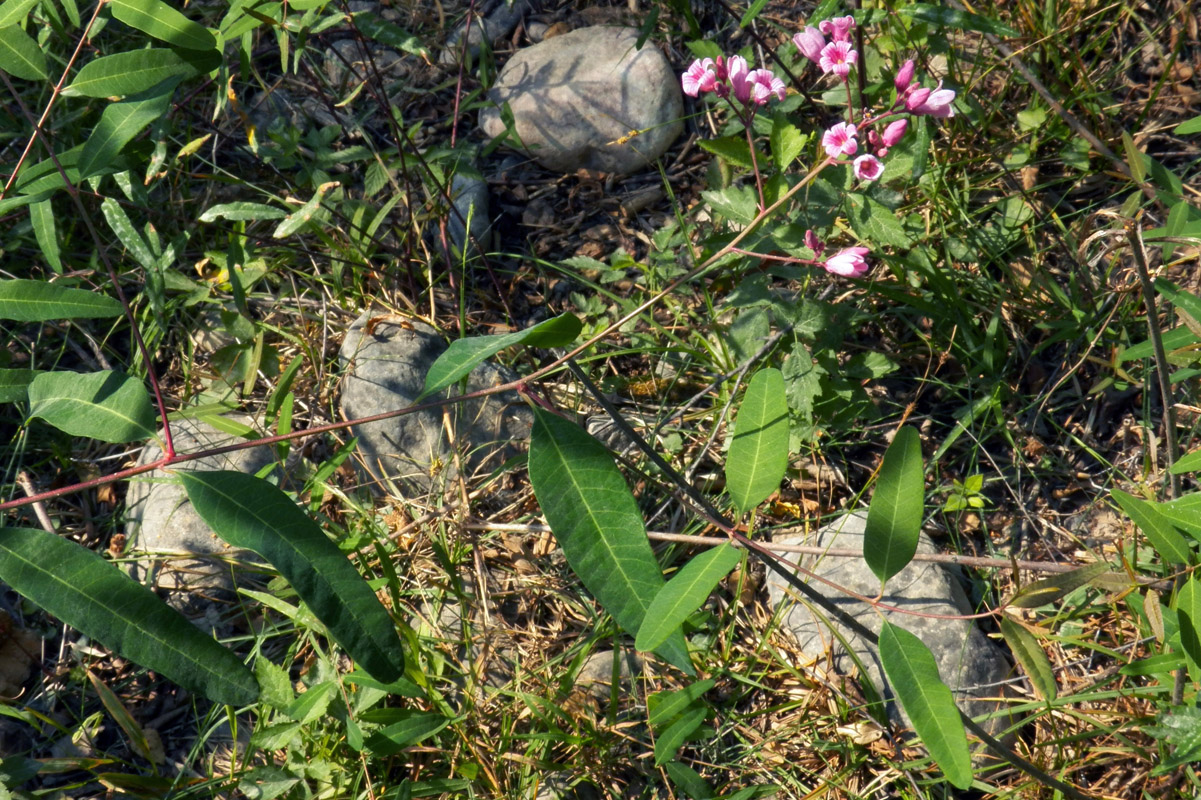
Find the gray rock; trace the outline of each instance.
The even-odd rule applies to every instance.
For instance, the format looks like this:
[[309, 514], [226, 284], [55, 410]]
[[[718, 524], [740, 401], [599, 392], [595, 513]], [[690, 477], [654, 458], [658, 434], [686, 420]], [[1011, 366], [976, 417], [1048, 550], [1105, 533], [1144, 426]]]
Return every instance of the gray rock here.
[[400, 54], [385, 47], [370, 44], [366, 48], [356, 39], [345, 39], [334, 42], [325, 52], [324, 67], [327, 78], [334, 89], [343, 92], [373, 76], [376, 71], [386, 83], [400, 79], [406, 74], [407, 70]]
[[486, 3], [481, 14], [474, 15], [469, 24], [467, 20], [447, 38], [447, 46], [440, 55], [439, 60], [441, 64], [453, 64], [459, 60], [463, 51], [463, 36], [467, 34], [467, 48], [471, 58], [477, 57], [484, 39], [493, 45], [511, 34], [523, 17], [531, 9], [528, 0], [502, 0], [492, 3], [490, 9]]
[[[191, 505], [181, 484], [158, 470], [132, 478], [127, 494], [126, 524], [127, 548], [131, 554], [146, 556], [131, 561], [131, 574], [139, 581], [170, 590], [168, 601], [206, 628], [219, 623], [220, 605], [231, 601], [237, 584], [252, 577], [237, 565], [259, 560], [252, 553], [229, 546], [213, 532]], [[271, 446], [260, 446], [173, 465], [172, 472], [230, 470], [252, 474], [278, 460]], [[217, 448], [244, 441], [242, 437], [219, 430], [198, 419], [182, 419], [171, 424], [175, 452], [184, 453]], [[152, 442], [143, 449], [137, 465], [146, 465], [162, 458], [162, 450]], [[252, 426], [254, 420], [240, 414], [228, 418], [241, 425]]]
[[[959, 707], [974, 718], [1006, 707], [986, 698], [1003, 696], [1003, 682], [1013, 671], [1003, 650], [968, 620], [933, 619], [888, 611], [879, 612], [867, 604], [813, 581], [808, 584], [875, 634], [880, 632], [882, 618], [917, 635], [934, 654], [942, 680], [951, 688]], [[805, 658], [824, 664], [832, 652], [834, 670], [847, 675], [855, 666], [838, 639], [843, 636], [862, 664], [873, 687], [890, 699], [876, 649], [851, 629], [835, 620], [826, 621], [826, 611], [793, 600], [797, 593], [774, 571], [767, 571], [767, 581], [772, 605], [787, 604], [782, 625], [794, 635]], [[882, 603], [908, 610], [945, 615], [975, 614], [957, 578], [945, 566], [928, 562], [912, 562], [888, 581]], [[865, 596], [873, 597], [879, 592], [879, 581], [862, 558], [805, 556], [802, 565], [832, 582]], [[807, 544], [828, 548], [862, 550], [867, 513], [857, 511], [807, 537], [800, 535], [775, 536], [774, 543]], [[988, 732], [996, 736], [1009, 725], [1007, 716], [998, 716], [981, 723]], [[908, 724], [908, 719], [897, 703], [888, 700], [888, 712], [893, 721]], [[935, 553], [934, 545], [922, 534], [917, 552]], [[832, 635], [830, 623], [834, 623], [838, 636]], [[794, 559], [796, 554], [780, 553]]]
[[486, 247], [491, 230], [489, 192], [488, 183], [476, 174], [465, 174], [457, 171], [452, 180], [450, 189], [453, 205], [456, 212], [449, 215], [447, 228], [457, 257], [466, 252], [469, 258], [477, 254], [477, 243]]
[[[580, 669], [575, 679], [575, 689], [587, 692], [601, 707], [607, 707], [613, 692], [614, 650], [601, 650], [590, 655]], [[632, 678], [643, 670], [644, 662], [633, 650], [624, 650], [618, 662], [618, 671], [619, 685], [616, 689], [619, 696], [630, 691]]]
[[565, 773], [546, 773], [539, 778], [533, 800], [594, 800], [601, 796], [596, 787], [588, 783], [576, 780]]
[[[489, 471], [521, 451], [532, 428], [532, 413], [514, 391], [354, 426], [360, 460], [382, 490], [394, 482], [423, 491], [440, 490], [456, 477], [455, 466], [442, 414], [448, 412], [455, 442], [469, 472]], [[342, 363], [348, 370], [342, 386], [341, 411], [348, 421], [411, 406], [423, 389], [428, 370], [448, 345], [432, 327], [368, 308], [350, 327], [340, 351]], [[517, 379], [512, 372], [485, 361], [467, 377], [468, 392], [489, 388]], [[457, 395], [457, 387], [448, 391]], [[430, 399], [448, 396], [444, 393]]]
[[[506, 132], [500, 109], [507, 102], [512, 112], [517, 136], [538, 162], [549, 169], [571, 174], [580, 168], [625, 174], [641, 169], [662, 155], [683, 129], [683, 105], [680, 81], [658, 49], [648, 41], [641, 50], [634, 49], [640, 33], [632, 28], [593, 26], [556, 36], [518, 52], [505, 64], [487, 97], [496, 105], [481, 110], [480, 127], [492, 138]], [[641, 133], [621, 143], [632, 130]]]

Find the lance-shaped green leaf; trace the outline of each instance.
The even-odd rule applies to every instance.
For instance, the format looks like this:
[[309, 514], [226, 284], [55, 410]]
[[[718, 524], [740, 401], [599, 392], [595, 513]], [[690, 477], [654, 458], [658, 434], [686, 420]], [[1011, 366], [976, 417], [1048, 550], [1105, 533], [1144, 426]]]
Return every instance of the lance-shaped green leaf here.
[[1049, 659], [1033, 634], [1023, 626], [1004, 615], [1000, 624], [1002, 634], [1018, 662], [1025, 672], [1038, 696], [1047, 701], [1054, 700], [1057, 695], [1057, 686]]
[[740, 514], [745, 514], [777, 490], [787, 468], [789, 440], [789, 415], [783, 375], [778, 369], [760, 369], [749, 383], [736, 419], [725, 469], [728, 490]]
[[246, 201], [235, 202], [215, 205], [205, 210], [198, 219], [201, 222], [211, 222], [222, 218], [232, 220], [245, 220], [249, 221], [281, 219], [287, 216], [287, 212], [276, 207], [265, 204]]
[[12, 369], [0, 368], [0, 402], [21, 402], [27, 400], [27, 388], [34, 378], [44, 371], [28, 369]]
[[23, 23], [31, 9], [41, 1], [39, 0], [5, 0], [0, 5], [0, 28]]
[[48, 372], [37, 375], [28, 386], [29, 419], [40, 418], [57, 428], [74, 436], [87, 437], [111, 443], [123, 443], [147, 439], [155, 434], [156, 416], [149, 395], [141, 381], [116, 371], [103, 371], [95, 373]]
[[152, 48], [124, 52], [102, 57], [89, 62], [82, 67], [71, 84], [62, 91], [64, 95], [95, 97], [125, 96], [145, 91], [174, 76], [185, 78], [210, 71], [220, 66], [221, 54], [215, 50], [205, 52], [195, 51], [178, 51], [166, 48]]
[[215, 50], [216, 40], [212, 33], [202, 25], [187, 18], [180, 12], [160, 0], [110, 0], [110, 7], [115, 18], [136, 29], [176, 47], [193, 50]]
[[1156, 506], [1115, 488], [1111, 493], [1112, 497], [1144, 534], [1155, 550], [1166, 563], [1173, 564], [1189, 564], [1192, 552], [1185, 538], [1177, 532], [1171, 521], [1158, 510]]
[[0, 26], [0, 69], [18, 78], [25, 80], [45, 80], [49, 78], [44, 54], [35, 41], [17, 25]]
[[1193, 492], [1175, 500], [1156, 504], [1157, 510], [1177, 528], [1187, 534], [1195, 540], [1201, 541], [1201, 492]]
[[353, 565], [315, 522], [277, 487], [251, 475], [230, 471], [180, 471], [180, 477], [189, 498], [201, 518], [228, 544], [254, 551], [278, 569], [342, 648], [371, 675], [387, 683], [403, 675], [404, 657], [401, 643], [390, 615]]
[[[607, 449], [576, 425], [536, 407], [528, 461], [531, 485], [546, 518], [570, 565], [588, 590], [627, 632], [635, 636], [642, 625], [648, 606], [665, 581], [647, 539], [643, 518], [629, 489]], [[682, 633], [676, 630], [656, 652], [687, 673], [694, 674]]]
[[1181, 457], [1177, 462], [1172, 465], [1171, 474], [1184, 474], [1194, 472], [1201, 471], [1201, 449], [1197, 449]]
[[648, 697], [648, 722], [653, 727], [660, 727], [668, 723], [702, 698], [704, 694], [714, 687], [717, 682], [713, 679], [706, 679], [689, 684], [684, 689], [656, 692]]
[[704, 721], [708, 713], [708, 709], [704, 706], [696, 706], [687, 710], [657, 735], [654, 748], [655, 756], [655, 766], [657, 767], [672, 759], [678, 751], [698, 729]]
[[145, 128], [165, 114], [181, 76], [176, 75], [143, 92], [106, 106], [97, 125], [89, 136], [79, 160], [79, 179], [87, 178], [108, 166], [127, 144]]
[[916, 3], [898, 10], [901, 14], [940, 26], [977, 31], [1005, 37], [1019, 37], [1020, 32], [997, 20], [946, 6], [926, 3]]
[[1174, 603], [1179, 625], [1179, 631], [1182, 647], [1190, 662], [1190, 670], [1196, 675], [1201, 663], [1201, 580], [1193, 576], [1181, 586], [1175, 598]]
[[327, 182], [317, 187], [312, 197], [296, 210], [282, 220], [273, 233], [273, 237], [278, 239], [290, 236], [305, 226], [321, 208], [321, 202], [325, 194], [332, 189], [340, 185], [338, 182]]
[[653, 651], [666, 641], [673, 632], [680, 630], [683, 622], [705, 602], [715, 587], [741, 560], [742, 552], [729, 544], [722, 544], [693, 558], [657, 592], [649, 606], [636, 638], [636, 648], [645, 651]]
[[1056, 602], [1078, 588], [1087, 584], [1108, 570], [1108, 565], [1103, 562], [1096, 562], [1065, 573], [1054, 574], [1026, 585], [1015, 594], [1008, 605], [1018, 608], [1035, 608]]
[[879, 649], [882, 666], [895, 695], [908, 715], [915, 730], [951, 784], [962, 790], [968, 789], [973, 781], [971, 759], [963, 723], [950, 690], [942, 681], [934, 657], [919, 638], [907, 631], [884, 621], [879, 637]]
[[398, 754], [404, 749], [432, 735], [448, 725], [452, 720], [435, 712], [405, 709], [399, 711], [400, 721], [395, 722], [375, 732], [365, 740], [366, 747], [376, 756], [388, 756]]
[[427, 374], [424, 388], [418, 400], [425, 398], [454, 384], [467, 375], [480, 363], [509, 347], [522, 344], [534, 347], [563, 347], [574, 341], [582, 329], [581, 321], [573, 315], [568, 313], [542, 322], [528, 329], [506, 334], [458, 339], [434, 362]]
[[30, 204], [30, 221], [34, 231], [35, 237], [48, 265], [57, 273], [63, 273], [63, 267], [61, 257], [60, 240], [52, 203], [49, 199], [36, 202]]
[[884, 583], [908, 564], [916, 553], [923, 514], [924, 502], [923, 469], [919, 435], [915, 428], [903, 426], [897, 432], [893, 441], [885, 453], [869, 508], [863, 545], [865, 561], [877, 577]]
[[152, 591], [129, 578], [114, 565], [73, 541], [36, 529], [0, 528], [0, 579], [51, 614], [125, 658], [165, 676], [186, 689], [218, 702], [241, 706], [255, 701], [259, 689], [253, 675], [240, 659], [163, 602]]
[[121, 304], [113, 298], [87, 290], [27, 279], [0, 280], [0, 318], [25, 322], [39, 322], [56, 319], [72, 319], [114, 317], [122, 315], [123, 310]]

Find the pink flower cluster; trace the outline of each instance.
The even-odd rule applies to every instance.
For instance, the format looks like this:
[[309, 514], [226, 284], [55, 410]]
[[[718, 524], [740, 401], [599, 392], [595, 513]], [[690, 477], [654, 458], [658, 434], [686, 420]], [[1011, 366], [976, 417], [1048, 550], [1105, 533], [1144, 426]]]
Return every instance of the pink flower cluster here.
[[780, 101], [786, 97], [786, 88], [784, 82], [767, 69], [750, 70], [744, 57], [735, 55], [726, 60], [720, 56], [715, 60], [710, 58], [694, 60], [682, 76], [682, 86], [684, 93], [692, 97], [712, 91], [719, 97], [733, 97], [747, 107], [762, 106], [774, 95]]
[[[858, 54], [850, 40], [850, 31], [855, 25], [854, 18], [850, 15], [820, 22], [818, 28], [808, 26], [792, 38], [800, 53], [816, 64], [827, 74], [834, 73], [842, 82], [847, 82], [850, 68], [857, 63]], [[830, 36], [832, 40], [827, 43], [825, 36]]]
[[898, 94], [896, 107], [904, 107], [906, 111], [915, 115], [927, 115], [939, 118], [948, 118], [954, 116], [953, 102], [956, 96], [955, 91], [942, 88], [942, 80], [934, 89], [924, 88], [913, 81], [915, 66], [913, 60], [907, 60], [898, 72], [894, 81]]
[[[865, 257], [870, 253], [869, 248], [858, 246], [843, 249], [820, 263], [829, 272], [845, 277], [860, 277], [868, 271], [868, 264]], [[807, 230], [804, 237], [805, 246], [813, 251], [816, 259], [820, 260], [825, 249], [825, 245], [812, 230]]]

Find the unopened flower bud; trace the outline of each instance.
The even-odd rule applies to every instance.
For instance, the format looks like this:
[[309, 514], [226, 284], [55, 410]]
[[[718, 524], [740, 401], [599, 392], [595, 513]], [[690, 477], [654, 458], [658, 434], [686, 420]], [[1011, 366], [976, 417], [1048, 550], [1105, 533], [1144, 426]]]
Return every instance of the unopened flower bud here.
[[904, 92], [910, 85], [913, 79], [915, 68], [915, 63], [911, 58], [902, 65], [894, 80], [894, 84], [898, 92]]
[[908, 123], [907, 119], [902, 118], [891, 123], [886, 127], [881, 139], [884, 146], [889, 147], [896, 145], [903, 137], [907, 129]]
[[931, 93], [930, 89], [921, 87], [917, 87], [908, 93], [905, 97], [905, 106], [908, 111], [913, 112], [924, 103]]

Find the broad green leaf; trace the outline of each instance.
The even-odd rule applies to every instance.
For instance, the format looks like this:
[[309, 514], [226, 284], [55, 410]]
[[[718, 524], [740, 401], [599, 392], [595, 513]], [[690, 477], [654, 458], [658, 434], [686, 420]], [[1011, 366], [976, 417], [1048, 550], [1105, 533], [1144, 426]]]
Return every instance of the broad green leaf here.
[[1017, 608], [1037, 608], [1048, 604], [1057, 602], [1078, 588], [1087, 584], [1108, 570], [1108, 565], [1103, 562], [1095, 562], [1070, 572], [1054, 574], [1026, 585], [1016, 593], [1008, 605]]
[[971, 759], [964, 727], [950, 689], [942, 682], [934, 657], [919, 638], [907, 631], [884, 621], [879, 637], [879, 653], [882, 666], [896, 696], [909, 717], [915, 730], [950, 783], [961, 790], [967, 790], [973, 782]]
[[1161, 513], [1155, 505], [1116, 489], [1110, 495], [1145, 535], [1155, 550], [1167, 564], [1189, 564], [1192, 552], [1186, 540], [1177, 532], [1168, 518]]
[[1191, 662], [1190, 669], [1194, 670], [1201, 665], [1201, 580], [1194, 576], [1184, 583], [1177, 593], [1174, 604], [1178, 619], [1181, 644], [1186, 655]]
[[125, 658], [165, 676], [186, 689], [220, 703], [241, 706], [254, 702], [258, 695], [258, 684], [240, 659], [163, 602], [150, 590], [134, 581], [102, 557], [68, 539], [36, 529], [4, 528], [0, 530], [0, 579], [51, 614]]
[[213, 206], [203, 212], [198, 219], [201, 222], [211, 222], [222, 218], [236, 221], [245, 220], [270, 220], [284, 218], [288, 214], [284, 210], [265, 204], [249, 202], [232, 202]]
[[[606, 448], [576, 425], [536, 406], [528, 460], [530, 481], [546, 519], [561, 547], [567, 560], [584, 585], [626, 632], [636, 636], [650, 603], [665, 581], [646, 537], [644, 522], [635, 500]], [[677, 630], [656, 652], [688, 674], [694, 673], [683, 635]]]
[[898, 13], [908, 16], [914, 19], [931, 23], [940, 26], [974, 31], [1012, 38], [1020, 36], [1020, 32], [997, 20], [964, 11], [943, 5], [935, 5], [924, 3], [914, 3], [914, 4], [898, 8]]
[[439, 713], [415, 710], [401, 710], [402, 719], [375, 732], [365, 740], [366, 747], [374, 754], [382, 757], [398, 754], [404, 749], [432, 735], [448, 725], [452, 720]]
[[24, 22], [29, 11], [41, 1], [39, 0], [5, 0], [0, 6], [0, 28], [5, 28], [12, 25], [19, 25]]
[[1201, 132], [1201, 116], [1196, 116], [1177, 125], [1173, 132], [1177, 135], [1189, 135]]
[[109, 104], [104, 110], [100, 120], [86, 142], [78, 164], [80, 179], [96, 174], [106, 167], [127, 144], [143, 130], [165, 114], [181, 76], [175, 75], [146, 91]]
[[1000, 625], [1002, 634], [1018, 662], [1024, 670], [1038, 696], [1047, 701], [1054, 700], [1057, 695], [1057, 686], [1050, 662], [1035, 636], [1023, 626], [1006, 616], [1002, 616]]
[[423, 45], [421, 39], [396, 25], [381, 18], [370, 12], [359, 12], [354, 15], [354, 21], [356, 29], [366, 37], [392, 48], [424, 58], [428, 57], [428, 51]]
[[102, 97], [130, 95], [145, 91], [174, 76], [185, 78], [208, 72], [220, 66], [221, 54], [215, 50], [203, 54], [193, 51], [180, 52], [164, 48], [152, 48], [118, 53], [93, 60], [84, 65], [70, 85], [63, 90], [63, 94], [69, 96]]
[[84, 320], [88, 318], [121, 316], [121, 304], [107, 295], [47, 282], [22, 279], [0, 281], [0, 320], [15, 320], [19, 322], [45, 322], [49, 320]]
[[638, 650], [653, 651], [666, 641], [672, 633], [681, 629], [682, 623], [704, 603], [718, 583], [738, 564], [742, 556], [741, 551], [727, 543], [711, 549], [693, 558], [657, 592], [648, 608], [642, 625], [638, 631], [635, 645]]
[[1171, 501], [1155, 504], [1160, 514], [1170, 520], [1175, 527], [1197, 540], [1201, 542], [1201, 492], [1195, 492]]
[[1149, 775], [1156, 776], [1174, 771], [1187, 764], [1194, 764], [1201, 760], [1201, 709], [1191, 705], [1181, 705], [1173, 708], [1160, 716], [1159, 725], [1143, 727], [1144, 732], [1173, 746], [1172, 755], [1158, 762]]
[[49, 76], [44, 54], [38, 45], [26, 32], [16, 25], [0, 26], [0, 69], [18, 78], [25, 80], [47, 80]]
[[697, 730], [704, 721], [709, 709], [703, 705], [691, 708], [671, 723], [661, 732], [656, 737], [654, 750], [655, 754], [655, 766], [657, 767], [674, 758], [678, 751]]
[[251, 475], [230, 471], [185, 471], [178, 473], [191, 502], [204, 521], [227, 543], [256, 552], [279, 570], [343, 649], [371, 675], [387, 683], [402, 676], [405, 656], [391, 616], [350, 561], [316, 523], [277, 487]]
[[300, 207], [282, 220], [273, 233], [273, 237], [277, 239], [285, 238], [295, 233], [305, 226], [319, 210], [324, 195], [331, 189], [340, 185], [336, 182], [327, 182], [317, 187], [312, 197]]
[[73, 436], [87, 437], [111, 443], [121, 443], [145, 440], [155, 435], [156, 415], [148, 393], [141, 381], [116, 371], [104, 371], [93, 373], [47, 372], [36, 376], [28, 386], [29, 419], [39, 418]]
[[216, 40], [212, 33], [202, 25], [189, 19], [176, 9], [160, 0], [110, 0], [110, 6], [114, 17], [122, 22], [151, 36], [179, 48], [204, 51], [216, 50]]
[[790, 166], [803, 150], [807, 139], [784, 114], [774, 114], [770, 140], [773, 160], [777, 168], [783, 170]]
[[715, 796], [715, 792], [702, 776], [693, 769], [679, 761], [674, 760], [666, 762], [663, 766], [673, 784], [692, 800], [712, 800]]
[[419, 401], [454, 384], [467, 375], [479, 364], [506, 348], [522, 344], [533, 347], [563, 347], [574, 341], [582, 329], [580, 320], [569, 312], [540, 323], [528, 329], [511, 333], [491, 336], [462, 338], [454, 341], [429, 369]]
[[661, 727], [683, 712], [717, 684], [713, 678], [692, 683], [680, 690], [663, 691], [652, 694], [648, 699], [648, 722], [653, 727]]
[[758, 371], [749, 383], [736, 419], [725, 468], [727, 488], [739, 514], [746, 514], [778, 489], [787, 469], [789, 449], [789, 412], [783, 375], [777, 368], [766, 368]]
[[863, 194], [849, 193], [847, 197], [851, 209], [850, 220], [855, 231], [863, 240], [878, 245], [887, 245], [899, 248], [909, 248], [913, 243], [897, 217], [896, 213], [881, 203]]
[[26, 369], [12, 369], [0, 368], [0, 402], [6, 403], [17, 402], [24, 402], [27, 398], [27, 388], [36, 376], [45, 372], [40, 370]]
[[157, 264], [157, 259], [142, 236], [129, 218], [121, 204], [112, 197], [105, 197], [101, 204], [102, 211], [108, 224], [131, 256], [144, 268], [148, 270], [154, 270]]
[[736, 166], [748, 169], [752, 168], [753, 163], [750, 150], [745, 137], [741, 135], [737, 135], [711, 139], [702, 139], [697, 141], [697, 145], [702, 149]]
[[61, 274], [63, 270], [58, 232], [52, 202], [48, 199], [30, 203], [30, 221], [33, 228], [36, 240], [47, 262], [55, 272]]
[[924, 510], [924, 485], [920, 437], [916, 429], [904, 425], [898, 432], [886, 452], [877, 479], [874, 493], [870, 502], [863, 545], [864, 559], [875, 575], [884, 583], [908, 564], [916, 552]]

